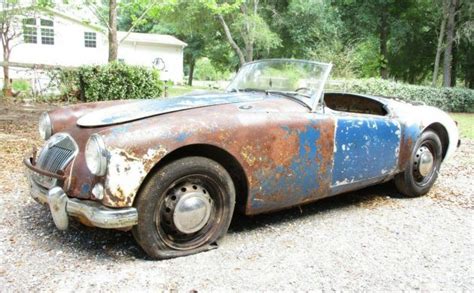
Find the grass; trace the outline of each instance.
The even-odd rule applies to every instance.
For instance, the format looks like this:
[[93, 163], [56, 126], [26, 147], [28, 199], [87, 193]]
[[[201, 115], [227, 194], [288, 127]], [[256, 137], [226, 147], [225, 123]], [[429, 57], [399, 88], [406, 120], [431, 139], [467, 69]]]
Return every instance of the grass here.
[[458, 127], [462, 138], [474, 139], [474, 113], [450, 113], [450, 115], [454, 120], [458, 122]]

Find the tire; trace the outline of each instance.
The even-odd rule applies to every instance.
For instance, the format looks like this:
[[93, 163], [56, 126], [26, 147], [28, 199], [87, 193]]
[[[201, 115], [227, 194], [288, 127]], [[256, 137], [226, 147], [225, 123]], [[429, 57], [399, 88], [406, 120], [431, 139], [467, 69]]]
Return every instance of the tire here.
[[[396, 186], [399, 192], [408, 197], [416, 197], [424, 195], [430, 190], [437, 178], [442, 160], [442, 146], [440, 138], [435, 132], [428, 130], [423, 133], [413, 149], [409, 164], [407, 168], [404, 172], [397, 175], [394, 180]], [[432, 157], [432, 164], [429, 164], [430, 156]]]
[[172, 162], [155, 172], [144, 184], [134, 204], [138, 212], [138, 224], [132, 230], [135, 239], [148, 255], [157, 259], [161, 259], [184, 256], [216, 248], [216, 243], [227, 231], [231, 221], [235, 204], [235, 188], [230, 176], [223, 166], [212, 160], [202, 157], [187, 157]]

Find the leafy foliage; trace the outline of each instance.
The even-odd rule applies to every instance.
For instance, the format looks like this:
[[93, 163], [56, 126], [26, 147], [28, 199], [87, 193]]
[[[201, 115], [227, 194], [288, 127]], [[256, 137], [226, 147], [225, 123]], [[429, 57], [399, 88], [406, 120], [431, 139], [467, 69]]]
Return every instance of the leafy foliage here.
[[85, 101], [96, 101], [126, 99], [155, 98], [160, 96], [164, 88], [164, 84], [159, 78], [159, 73], [157, 70], [139, 66], [128, 65], [118, 62], [114, 62], [106, 65], [98, 66], [84, 66], [77, 69], [68, 69], [62, 70], [59, 80], [60, 88], [63, 95], [67, 97], [73, 97]]
[[230, 72], [228, 71], [221, 72], [223, 71], [221, 71], [211, 63], [210, 59], [206, 58], [202, 58], [197, 61], [196, 66], [197, 70], [196, 68], [195, 77], [199, 80], [226, 80], [230, 76]]

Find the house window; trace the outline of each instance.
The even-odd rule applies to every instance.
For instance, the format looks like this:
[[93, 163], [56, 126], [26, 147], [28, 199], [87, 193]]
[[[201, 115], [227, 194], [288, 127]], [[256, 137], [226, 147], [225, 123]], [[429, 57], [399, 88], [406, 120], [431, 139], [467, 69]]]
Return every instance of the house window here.
[[42, 44], [49, 45], [54, 45], [54, 31], [53, 24], [54, 24], [52, 20], [42, 19], [40, 20], [41, 38]]
[[84, 37], [85, 47], [92, 48], [96, 48], [96, 33], [94, 32], [84, 32]]
[[34, 18], [23, 19], [23, 39], [25, 43], [37, 43], [37, 36], [36, 19]]
[[38, 43], [38, 30], [40, 31], [41, 37], [41, 44], [54, 45], [54, 30], [53, 26], [54, 24], [52, 20], [31, 18], [23, 19], [23, 39], [25, 43], [34, 43], [34, 44]]

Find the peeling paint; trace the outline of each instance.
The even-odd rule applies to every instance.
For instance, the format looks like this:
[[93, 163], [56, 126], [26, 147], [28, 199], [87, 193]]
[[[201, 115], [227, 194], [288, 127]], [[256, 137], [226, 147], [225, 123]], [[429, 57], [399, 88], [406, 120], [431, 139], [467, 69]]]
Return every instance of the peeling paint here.
[[123, 206], [129, 203], [134, 196], [142, 180], [147, 175], [143, 162], [139, 159], [132, 155], [127, 153], [125, 150], [116, 149], [110, 151], [110, 156], [105, 185], [106, 189], [106, 194], [103, 201], [108, 203], [110, 205]]
[[[83, 152], [81, 151], [64, 173], [74, 175], [68, 177], [69, 187], [68, 196], [91, 199], [90, 188], [98, 182], [104, 183], [106, 190], [102, 204], [111, 207], [131, 206], [142, 182], [156, 164], [167, 155], [184, 146], [205, 145], [217, 148], [229, 154], [242, 168], [249, 193], [243, 194], [246, 214], [254, 214], [304, 203], [339, 193], [347, 186], [346, 191], [389, 178], [404, 169], [410, 157], [411, 151], [428, 119], [418, 117], [416, 112], [422, 108], [406, 107], [412, 112], [403, 114], [392, 112], [385, 116], [358, 114], [344, 112], [310, 113], [306, 107], [287, 99], [259, 94], [227, 94], [202, 98], [213, 100], [207, 102], [191, 99], [177, 103], [151, 100], [143, 103], [127, 102], [110, 113], [110, 108], [104, 106], [101, 112], [106, 116], [96, 118], [105, 123], [117, 123], [126, 118], [129, 123], [89, 128], [80, 127], [75, 124], [77, 117], [84, 116], [86, 110], [65, 111], [63, 118], [75, 125], [68, 129], [56, 127], [68, 132], [77, 140], [79, 147], [82, 151], [89, 136], [93, 133], [100, 133], [110, 153], [108, 172], [104, 177], [93, 176], [86, 167]], [[125, 115], [122, 109], [130, 109], [134, 104], [141, 114], [133, 117]], [[387, 102], [390, 111], [400, 111], [396, 103]], [[179, 104], [180, 108], [171, 114], [162, 115]], [[251, 107], [244, 111], [238, 110], [242, 103]], [[88, 105], [85, 109], [96, 109], [101, 107]], [[229, 104], [228, 95], [235, 98]]]
[[394, 121], [390, 121], [382, 117], [367, 117], [359, 116], [357, 117], [345, 117], [337, 119], [338, 129], [335, 135], [335, 144], [339, 146], [340, 151], [335, 151], [334, 164], [334, 171], [332, 179], [332, 185], [335, 186], [357, 182], [382, 176], [396, 169], [398, 161], [398, 152], [400, 144], [400, 124]]

